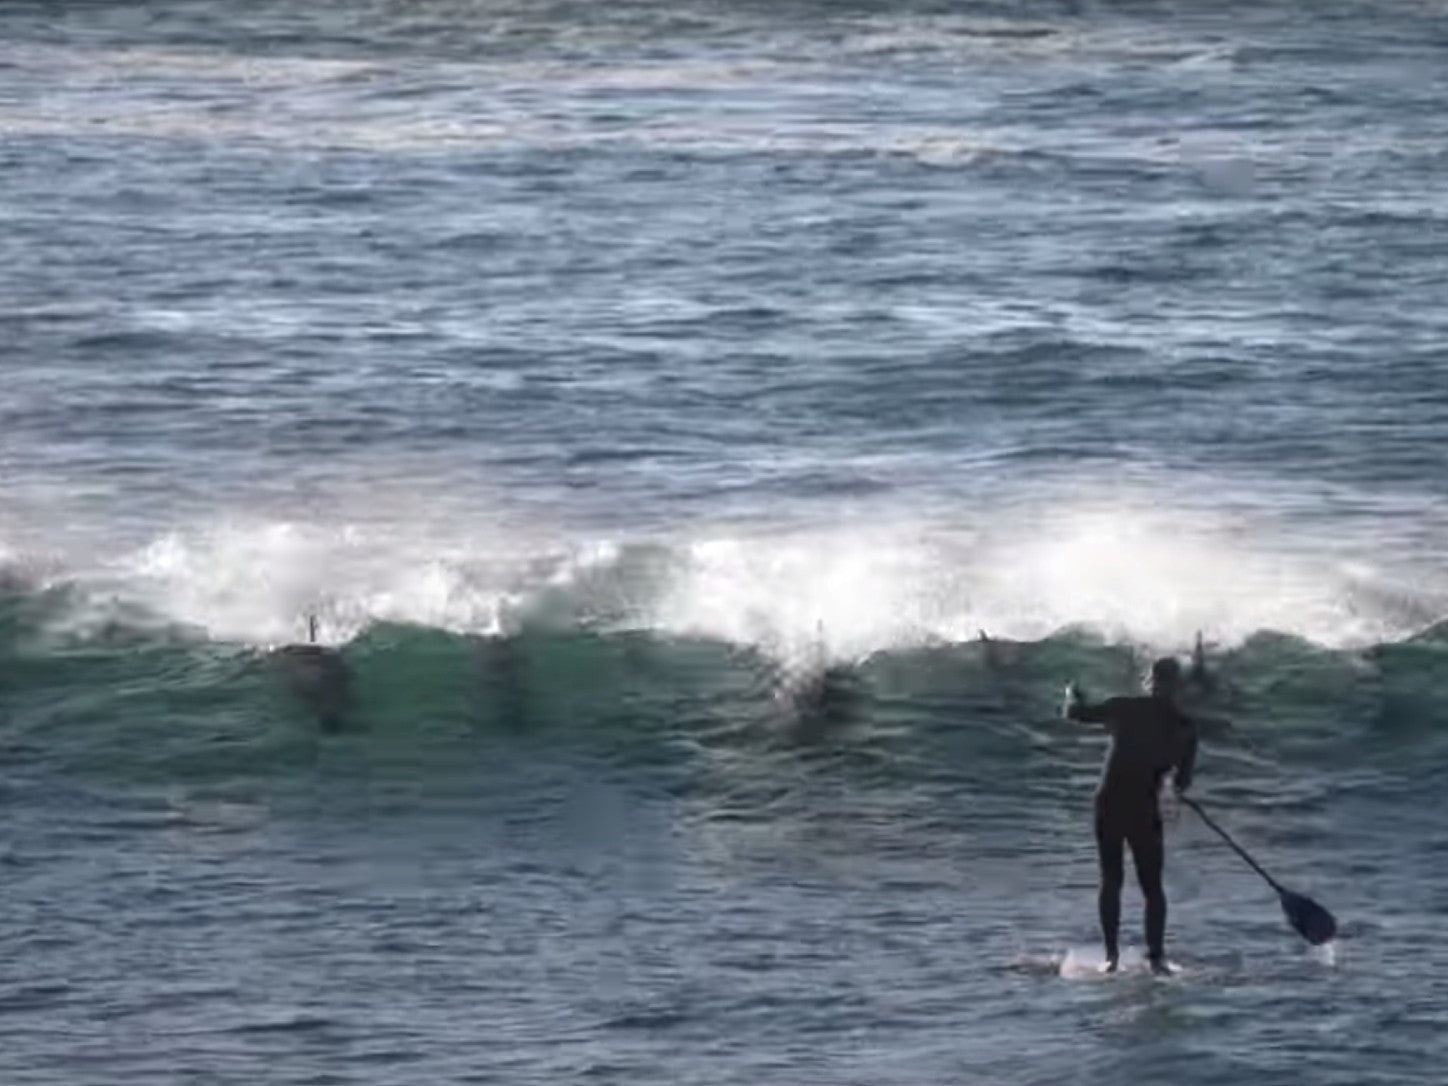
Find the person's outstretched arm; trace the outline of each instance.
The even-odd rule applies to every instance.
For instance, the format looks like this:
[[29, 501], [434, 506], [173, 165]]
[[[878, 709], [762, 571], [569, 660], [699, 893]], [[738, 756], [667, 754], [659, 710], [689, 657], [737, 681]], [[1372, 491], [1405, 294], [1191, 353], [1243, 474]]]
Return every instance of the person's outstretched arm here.
[[1110, 699], [1094, 705], [1088, 704], [1076, 683], [1072, 682], [1067, 689], [1066, 699], [1063, 708], [1063, 716], [1071, 720], [1088, 723], [1110, 724], [1114, 715], [1114, 703], [1116, 699]]

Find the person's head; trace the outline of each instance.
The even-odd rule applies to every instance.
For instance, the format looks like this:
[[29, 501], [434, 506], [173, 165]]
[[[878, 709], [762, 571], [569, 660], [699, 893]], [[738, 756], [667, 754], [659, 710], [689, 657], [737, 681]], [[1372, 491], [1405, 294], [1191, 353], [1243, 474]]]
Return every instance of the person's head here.
[[1162, 657], [1154, 661], [1150, 668], [1149, 684], [1151, 695], [1159, 697], [1173, 697], [1178, 690], [1181, 679], [1181, 670], [1179, 662], [1173, 657]]

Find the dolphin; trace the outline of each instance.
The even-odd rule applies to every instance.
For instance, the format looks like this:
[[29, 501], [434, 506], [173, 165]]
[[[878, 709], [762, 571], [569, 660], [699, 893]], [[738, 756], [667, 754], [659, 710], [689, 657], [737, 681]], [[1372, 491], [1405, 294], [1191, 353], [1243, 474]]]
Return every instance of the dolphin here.
[[793, 735], [806, 741], [821, 741], [830, 732], [856, 723], [864, 706], [865, 692], [855, 661], [830, 660], [823, 623], [818, 621], [810, 659], [802, 664], [778, 669], [773, 683], [775, 700], [791, 718]]
[[316, 717], [321, 731], [332, 733], [343, 729], [351, 704], [351, 674], [345, 662], [337, 650], [317, 643], [317, 620], [315, 614], [308, 614], [308, 642], [287, 644], [270, 654], [270, 659], [279, 666], [293, 693]]

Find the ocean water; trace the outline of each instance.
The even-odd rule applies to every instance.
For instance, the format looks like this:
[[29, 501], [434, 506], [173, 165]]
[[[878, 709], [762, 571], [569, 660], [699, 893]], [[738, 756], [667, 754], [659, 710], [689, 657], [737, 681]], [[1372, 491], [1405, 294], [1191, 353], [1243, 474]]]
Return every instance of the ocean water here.
[[[1448, 9], [1430, 1], [941, 3], [466, 0], [11, 2], [0, 7], [0, 1081], [8, 1086], [205, 1083], [1343, 1084], [1440, 1083], [1448, 1051], [1448, 819], [1441, 780], [1448, 761]], [[1341, 938], [1315, 950], [1291, 933], [1269, 888], [1186, 809], [1168, 817], [1171, 981], [1141, 972], [1139, 897], [1128, 879], [1122, 929], [1135, 969], [1098, 978], [1091, 798], [1103, 737], [1058, 719], [1066, 681], [1099, 695], [1136, 690], [1153, 655], [1187, 652], [1200, 630], [1215, 677], [1195, 793], [1279, 880], [1334, 910]], [[301, 656], [309, 613], [331, 657]]]

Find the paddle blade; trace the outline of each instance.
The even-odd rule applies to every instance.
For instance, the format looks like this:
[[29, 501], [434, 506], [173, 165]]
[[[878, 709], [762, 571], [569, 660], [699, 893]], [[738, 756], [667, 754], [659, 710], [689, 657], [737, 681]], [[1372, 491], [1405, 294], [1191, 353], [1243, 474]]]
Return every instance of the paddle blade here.
[[1280, 892], [1281, 906], [1291, 926], [1313, 946], [1321, 945], [1333, 939], [1337, 931], [1336, 920], [1329, 911], [1307, 897], [1284, 890]]

